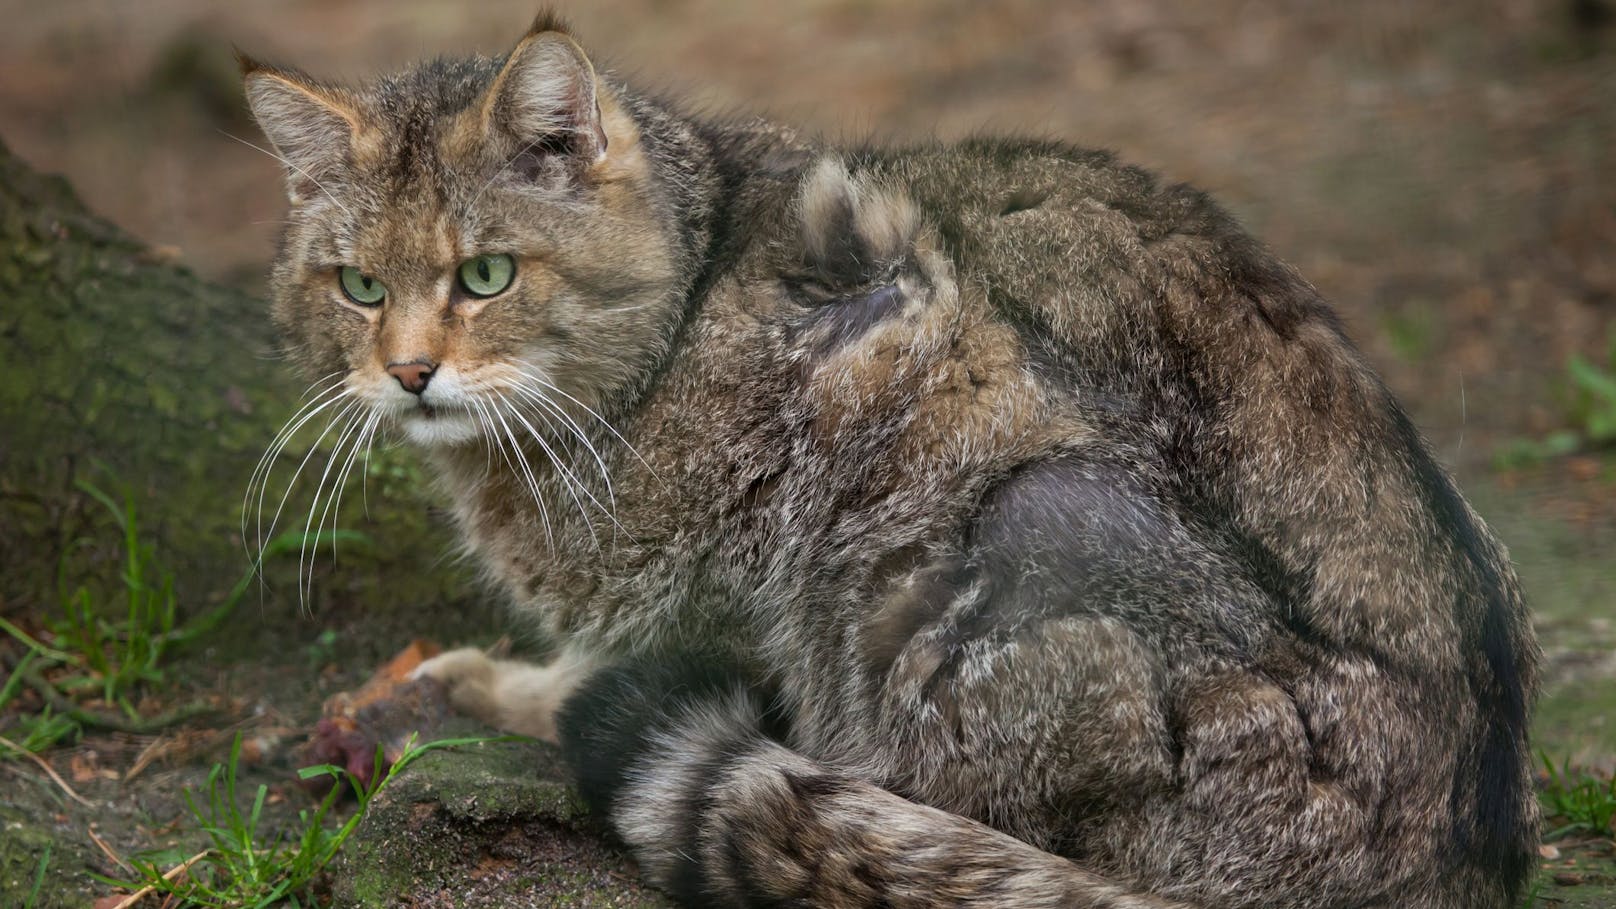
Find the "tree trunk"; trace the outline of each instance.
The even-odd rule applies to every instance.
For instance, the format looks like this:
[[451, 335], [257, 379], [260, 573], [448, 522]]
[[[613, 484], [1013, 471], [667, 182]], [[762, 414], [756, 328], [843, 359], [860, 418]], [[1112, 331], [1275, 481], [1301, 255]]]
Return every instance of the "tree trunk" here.
[[[0, 145], [0, 361], [6, 366], [0, 394], [0, 612], [49, 611], [58, 600], [57, 574], [66, 553], [69, 580], [83, 572], [116, 583], [123, 546], [107, 508], [75, 486], [84, 481], [136, 506], [141, 534], [154, 544], [155, 561], [171, 571], [182, 611], [194, 614], [218, 602], [251, 565], [241, 534], [243, 497], [255, 462], [299, 403], [303, 384], [277, 356], [265, 304], [244, 294], [203, 281], [86, 211], [64, 180], [35, 173]], [[396, 607], [436, 601], [464, 589], [439, 565], [447, 537], [414, 481], [412, 461], [384, 452], [371, 459], [363, 515], [357, 475], [344, 502], [343, 526], [365, 530], [375, 544], [342, 550], [340, 571], [332, 572], [329, 548], [321, 555], [314, 604]], [[288, 501], [279, 529], [301, 530], [334, 433], [314, 454]], [[278, 457], [267, 501], [272, 507], [323, 425], [323, 417]], [[269, 588], [278, 601], [296, 601], [296, 557], [268, 566]]]

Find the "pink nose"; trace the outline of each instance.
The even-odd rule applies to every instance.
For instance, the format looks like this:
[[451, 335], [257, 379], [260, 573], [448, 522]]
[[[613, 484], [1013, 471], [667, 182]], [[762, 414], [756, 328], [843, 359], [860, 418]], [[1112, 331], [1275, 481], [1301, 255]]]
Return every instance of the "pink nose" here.
[[409, 363], [392, 363], [387, 366], [387, 372], [396, 378], [403, 389], [411, 393], [419, 395], [425, 390], [436, 365], [428, 360], [417, 360]]

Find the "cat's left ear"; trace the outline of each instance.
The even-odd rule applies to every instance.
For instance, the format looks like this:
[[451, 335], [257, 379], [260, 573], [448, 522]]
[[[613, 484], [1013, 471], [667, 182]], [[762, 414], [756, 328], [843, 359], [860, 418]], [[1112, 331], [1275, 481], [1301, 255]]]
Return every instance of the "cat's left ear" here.
[[253, 115], [288, 171], [288, 192], [293, 204], [298, 204], [325, 188], [323, 180], [350, 165], [361, 122], [355, 103], [341, 90], [317, 83], [293, 71], [265, 65], [238, 53], [243, 75], [245, 95]]
[[508, 57], [502, 69], [489, 88], [484, 101], [483, 118], [487, 129], [497, 130], [524, 144], [562, 149], [581, 158], [586, 163], [595, 163], [606, 156], [608, 141], [598, 98], [598, 83], [595, 70], [580, 46], [550, 17], [541, 17]]

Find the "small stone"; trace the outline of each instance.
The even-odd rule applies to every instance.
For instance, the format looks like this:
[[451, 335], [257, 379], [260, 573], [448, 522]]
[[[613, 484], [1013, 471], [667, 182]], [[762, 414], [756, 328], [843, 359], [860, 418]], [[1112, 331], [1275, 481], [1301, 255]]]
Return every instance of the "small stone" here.
[[1555, 846], [1551, 844], [1541, 844], [1538, 848], [1538, 854], [1542, 859], [1552, 861], [1560, 858], [1560, 850]]

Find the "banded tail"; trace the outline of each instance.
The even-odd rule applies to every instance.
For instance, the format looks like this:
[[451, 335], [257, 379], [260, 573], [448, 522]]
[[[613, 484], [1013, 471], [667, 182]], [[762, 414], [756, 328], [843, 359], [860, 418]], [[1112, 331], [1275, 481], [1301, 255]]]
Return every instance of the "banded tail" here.
[[911, 909], [946, 906], [1015, 909], [1189, 909], [1185, 904], [1132, 892], [1056, 856], [965, 817], [918, 804], [792, 751], [781, 741], [781, 719], [762, 696], [723, 671], [690, 665], [619, 666], [595, 673], [563, 707], [559, 720], [562, 749], [578, 776], [582, 794], [632, 849], [645, 876], [684, 905], [706, 907], [871, 906]]

